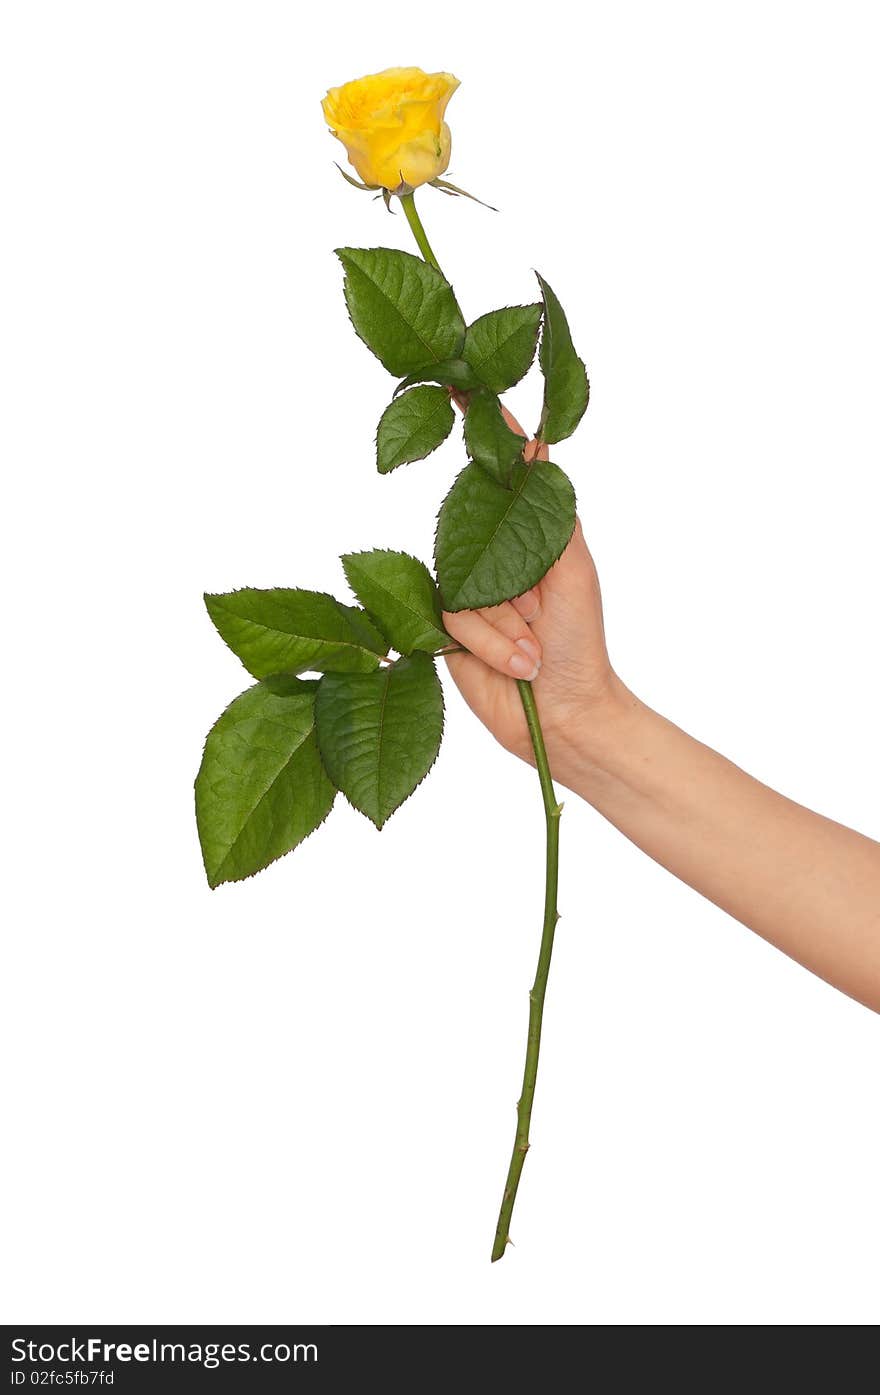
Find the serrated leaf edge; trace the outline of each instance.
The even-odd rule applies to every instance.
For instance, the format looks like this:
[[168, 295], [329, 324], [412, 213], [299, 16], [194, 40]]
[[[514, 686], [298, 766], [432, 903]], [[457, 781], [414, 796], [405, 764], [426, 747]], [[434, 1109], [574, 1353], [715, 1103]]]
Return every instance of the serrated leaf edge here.
[[[276, 630], [272, 627], [239, 615], [235, 612], [227, 611], [237, 619], [269, 633], [283, 635], [331, 648], [348, 648], [370, 656], [378, 660], [385, 656], [377, 650], [372, 650], [361, 644], [346, 640], [324, 640], [304, 635], [295, 635], [291, 632]], [[221, 634], [211, 613], [209, 602], [213, 602], [248, 591], [278, 591], [303, 590], [312, 595], [318, 595], [331, 600], [338, 606], [344, 606], [332, 593], [312, 591], [305, 588], [277, 587], [240, 587], [228, 592], [218, 593], [203, 593], [203, 598], [209, 617], [219, 636], [246, 670], [250, 672], [243, 660], [235, 652]], [[375, 623], [363, 607], [360, 607], [369, 623], [375, 627]], [[377, 631], [379, 639], [384, 641], [385, 637], [381, 631]]]
[[[526, 304], [500, 307], [498, 310], [486, 312], [466, 327], [464, 344], [462, 348], [462, 355], [467, 341], [467, 332], [473, 325], [492, 315], [501, 313], [505, 310], [525, 310], [535, 308], [539, 310], [534, 333], [534, 341], [529, 363], [523, 374], [507, 386], [503, 391], [507, 391], [514, 386], [524, 378], [533, 364], [539, 341], [544, 315], [544, 306], [539, 302], [530, 302]], [[487, 357], [494, 358], [523, 327], [521, 326], [511, 332], [502, 343]], [[469, 359], [465, 359], [476, 375], [480, 378], [480, 368], [486, 359], [479, 365], [472, 363]], [[489, 391], [495, 391], [490, 386]]]
[[[575, 348], [567, 317], [556, 293], [542, 275], [536, 269], [535, 274], [541, 290], [543, 305], [540, 340], [539, 363], [545, 382], [541, 416], [535, 439], [549, 445], [555, 445], [572, 436], [583, 418], [589, 405], [590, 395], [590, 383], [584, 360], [580, 358]], [[566, 326], [569, 344], [572, 354], [583, 372], [586, 389], [585, 403], [570, 430], [561, 435], [549, 438], [544, 434], [548, 412], [547, 393], [548, 378], [543, 358], [545, 340], [550, 330], [546, 293], [548, 289], [557, 304]]]
[[[573, 483], [570, 478], [560, 467], [556, 466], [565, 476], [572, 488], [572, 492], [575, 497], [575, 516], [571, 530], [563, 544], [552, 558], [544, 575], [552, 568], [562, 555], [573, 537], [577, 521], [576, 514], [577, 501]], [[508, 490], [513, 494], [521, 493], [525, 486], [525, 482], [533, 468], [540, 467], [547, 464], [556, 464], [553, 462], [534, 459], [525, 463], [526, 468], [523, 474], [523, 482], [514, 490]], [[481, 600], [479, 608], [502, 604], [506, 601], [513, 599], [522, 592], [517, 592], [512, 595], [500, 594], [494, 599]], [[435, 558], [440, 516], [447, 499], [456, 485], [462, 471], [453, 483], [441, 504], [435, 525], [434, 538]], [[474, 608], [470, 606], [456, 606], [448, 602], [440, 590], [442, 608], [451, 613], [458, 613]], [[504, 488], [492, 475], [472, 460], [467, 468], [473, 467], [482, 471], [492, 483]], [[493, 531], [492, 538], [496, 536], [498, 529], [504, 520], [502, 519]], [[467, 576], [472, 575], [473, 567]]]
[[[424, 782], [436, 763], [445, 733], [446, 712], [445, 695], [442, 682], [433, 656], [425, 655], [429, 660], [440, 691], [441, 703], [441, 713], [440, 728], [435, 752], [421, 777], [397, 805], [380, 821], [375, 820], [371, 815], [357, 805], [343, 789], [338, 791], [352, 808], [364, 817], [380, 832], [388, 822], [409, 800]], [[374, 674], [365, 674], [339, 675], [349, 678], [374, 678]], [[381, 672], [389, 673], [394, 668], [393, 664]], [[316, 741], [321, 755], [320, 738]], [[331, 783], [336, 784], [327, 771]]]
[[[360, 596], [350, 575], [347, 563], [361, 556], [368, 556], [378, 552], [386, 556], [403, 556], [423, 567], [436, 588], [436, 581], [426, 564], [412, 554], [397, 549], [378, 548], [356, 553], [343, 554], [340, 559], [346, 579], [357, 599], [376, 627], [383, 635], [388, 643], [392, 642], [379, 620]], [[392, 592], [380, 582], [371, 577], [372, 582], [393, 600], [407, 610], [418, 620], [424, 624], [424, 617], [410, 605]], [[454, 642], [446, 632], [430, 622], [433, 629], [441, 636], [440, 645]], [[410, 654], [415, 652], [432, 654], [434, 651], [415, 649], [407, 652]]]
[[503, 412], [503, 406], [499, 395], [485, 387], [475, 394], [468, 404], [463, 417], [463, 431], [466, 450], [470, 462], [478, 465], [498, 483], [505, 487], [509, 487], [491, 468], [482, 464], [473, 453], [469, 436], [468, 423], [471, 409], [482, 393], [491, 397], [498, 409], [502, 425], [512, 439], [520, 441], [521, 444], [509, 468], [512, 470], [516, 464], [522, 461], [523, 452], [528, 439], [524, 433], [516, 432], [512, 430], [504, 419]]
[[[335, 255], [339, 258], [344, 270], [343, 292], [350, 321], [356, 334], [375, 357], [379, 357], [355, 324], [349, 301], [348, 290], [349, 268], [345, 260], [345, 254], [353, 252], [371, 252], [382, 251], [408, 259], [437, 277], [450, 291], [464, 325], [464, 320], [453, 289], [442, 273], [420, 258], [402, 250], [382, 247], [376, 248], [358, 248], [348, 246], [334, 249]], [[399, 308], [392, 299], [364, 269], [355, 263], [350, 264], [367, 280], [395, 311], [399, 319], [405, 323], [409, 331], [422, 343], [429, 355], [425, 365], [444, 362], [449, 359], [450, 355], [440, 356], [434, 352], [417, 329], [406, 321]], [[466, 326], [462, 334], [459, 352], [463, 346]]]
[[[376, 449], [377, 471], [383, 475], [387, 474], [400, 467], [426, 458], [436, 450], [446, 441], [454, 425], [455, 417], [449, 396], [442, 387], [433, 384], [421, 383], [412, 386], [398, 396], [396, 394], [383, 412], [377, 428], [376, 439]], [[379, 431], [386, 414], [398, 401], [402, 401], [411, 392], [418, 391], [419, 387], [434, 389], [444, 395], [443, 403], [438, 400], [437, 408], [429, 414], [428, 421], [448, 406], [452, 414], [448, 428], [440, 442], [421, 455], [406, 456], [392, 465], [383, 467], [379, 460]], [[415, 430], [408, 439], [411, 440], [417, 434]]]
[[[325, 823], [335, 804], [336, 796], [339, 792], [326, 770], [318, 743], [313, 702], [311, 727], [267, 786], [248, 812], [245, 823], [251, 819], [259, 806], [283, 774], [310, 736], [314, 735], [316, 751], [323, 770], [335, 792], [325, 813], [310, 831], [284, 852], [278, 854], [260, 867], [240, 877], [222, 876], [213, 881], [199, 836], [203, 865], [210, 890], [216, 890], [219, 886], [248, 880], [296, 850]], [[223, 717], [245, 693], [252, 691], [253, 687], [263, 686], [261, 679], [251, 687], [244, 690], [227, 704], [210, 728], [203, 744], [201, 761], [194, 783], [194, 795], [204, 762], [208, 741], [211, 735]], [[244, 823], [222, 859], [221, 868], [227, 863], [244, 830]], [[297, 680], [308, 684], [317, 691], [319, 680]]]

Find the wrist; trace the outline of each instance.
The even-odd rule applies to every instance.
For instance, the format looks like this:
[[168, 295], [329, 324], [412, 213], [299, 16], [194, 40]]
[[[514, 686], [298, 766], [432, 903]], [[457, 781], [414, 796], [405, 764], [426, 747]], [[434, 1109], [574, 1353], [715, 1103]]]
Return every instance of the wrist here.
[[618, 775], [622, 756], [632, 746], [635, 728], [646, 709], [612, 670], [600, 691], [578, 701], [557, 716], [545, 736], [554, 776], [560, 782], [592, 803], [602, 784]]

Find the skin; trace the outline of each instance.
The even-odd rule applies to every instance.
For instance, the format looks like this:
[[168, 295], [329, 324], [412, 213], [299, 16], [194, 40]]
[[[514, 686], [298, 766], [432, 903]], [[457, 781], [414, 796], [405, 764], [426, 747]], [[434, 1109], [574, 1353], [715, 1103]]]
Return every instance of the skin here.
[[[799, 805], [756, 780], [646, 706], [623, 683], [608, 662], [598, 575], [578, 523], [569, 548], [536, 588], [501, 606], [443, 615], [447, 631], [466, 651], [446, 658], [453, 678], [471, 709], [509, 752], [534, 764], [526, 723], [513, 677], [532, 679], [555, 780], [586, 800], [650, 857], [806, 968], [870, 1008], [880, 1013], [880, 844]], [[545, 454], [531, 442], [526, 456]]]

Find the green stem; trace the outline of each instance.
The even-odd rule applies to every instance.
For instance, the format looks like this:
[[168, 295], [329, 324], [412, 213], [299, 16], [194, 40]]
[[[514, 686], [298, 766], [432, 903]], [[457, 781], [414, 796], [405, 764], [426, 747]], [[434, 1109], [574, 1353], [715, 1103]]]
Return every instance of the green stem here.
[[[544, 1002], [558, 914], [557, 906], [559, 827], [562, 805], [557, 802], [532, 685], [526, 681], [518, 681], [517, 685], [525, 715], [538, 772], [545, 811], [546, 829], [546, 871], [544, 920], [536, 976], [529, 998], [530, 1005], [527, 1048], [522, 1091], [517, 1106], [517, 1130], [498, 1221], [491, 1259], [495, 1262], [504, 1255], [509, 1238], [509, 1227], [520, 1179], [529, 1145], [529, 1130], [538, 1069]], [[409, 224], [424, 260], [443, 274], [431, 247], [417, 211], [413, 192], [400, 197]]]
[[529, 1025], [522, 1091], [517, 1106], [517, 1129], [497, 1225], [491, 1258], [493, 1262], [504, 1256], [509, 1239], [509, 1227], [525, 1159], [529, 1146], [529, 1132], [538, 1068], [544, 1004], [556, 924], [559, 918], [557, 906], [559, 843], [559, 827], [562, 805], [557, 802], [532, 685], [520, 680], [518, 686], [536, 760], [544, 806], [546, 825], [546, 873], [543, 929], [535, 979], [529, 995]]
[[400, 201], [409, 224], [424, 260], [443, 274], [431, 247], [415, 205], [414, 192], [400, 196]]

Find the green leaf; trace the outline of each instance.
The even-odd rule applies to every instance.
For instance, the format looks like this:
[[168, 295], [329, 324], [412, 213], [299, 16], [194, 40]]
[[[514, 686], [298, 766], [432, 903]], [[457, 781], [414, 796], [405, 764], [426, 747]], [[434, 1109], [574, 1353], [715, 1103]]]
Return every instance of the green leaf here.
[[450, 359], [442, 362], [420, 368], [407, 376], [396, 387], [395, 396], [414, 383], [434, 382], [463, 391], [471, 390], [481, 385], [473, 370], [463, 359]]
[[248, 877], [294, 848], [321, 824], [332, 807], [336, 792], [321, 763], [314, 728], [314, 711], [317, 682], [286, 677], [273, 680], [271, 685], [260, 683], [244, 692], [226, 709], [209, 733], [195, 785], [196, 815], [207, 878], [211, 887]]
[[263, 678], [280, 673], [297, 674], [308, 670], [358, 672], [374, 670], [388, 646], [363, 611], [342, 604], [329, 594], [296, 589], [277, 588], [266, 590], [246, 588], [229, 593], [204, 596], [207, 610], [220, 635], [254, 677]]
[[436, 759], [443, 731], [443, 700], [441, 684], [430, 656], [416, 653], [369, 675], [326, 674], [320, 681], [316, 702], [316, 727], [321, 756], [329, 776], [353, 806], [380, 827], [420, 783]]
[[537, 304], [502, 309], [485, 314], [468, 326], [462, 355], [471, 366], [482, 383], [497, 394], [503, 393], [521, 379], [529, 369], [534, 358], [543, 307]]
[[363, 249], [344, 248], [336, 250], [345, 270], [345, 298], [355, 331], [389, 371], [399, 377], [429, 364], [457, 357], [462, 349], [465, 325], [451, 287], [439, 272], [416, 256], [401, 251], [384, 248]]
[[565, 549], [575, 525], [575, 492], [568, 478], [556, 465], [543, 461], [515, 467], [512, 489], [503, 488], [478, 465], [468, 465], [455, 481], [439, 512], [435, 549], [436, 567], [444, 608], [451, 611], [494, 605], [519, 595], [538, 583]]
[[484, 389], [472, 396], [467, 409], [464, 426], [465, 442], [469, 456], [500, 484], [509, 485], [513, 466], [521, 458], [526, 438], [510, 429], [503, 417], [501, 405], [497, 397]]
[[404, 655], [418, 649], [431, 653], [452, 642], [443, 629], [437, 589], [431, 574], [423, 563], [405, 553], [387, 550], [376, 550], [342, 556], [342, 564], [353, 591], [393, 648]]
[[448, 435], [454, 422], [454, 411], [448, 394], [443, 387], [429, 386], [418, 386], [391, 401], [380, 419], [377, 435], [377, 465], [380, 473], [387, 473], [403, 464], [422, 459], [436, 449]]
[[573, 433], [585, 412], [589, 401], [589, 384], [584, 364], [575, 351], [566, 317], [559, 302], [552, 289], [540, 275], [536, 273], [544, 299], [544, 325], [539, 356], [540, 366], [545, 378], [543, 409], [538, 434], [539, 438], [549, 444], [561, 441]]

